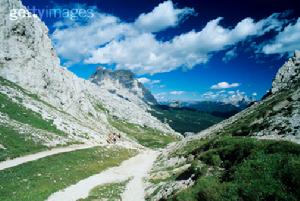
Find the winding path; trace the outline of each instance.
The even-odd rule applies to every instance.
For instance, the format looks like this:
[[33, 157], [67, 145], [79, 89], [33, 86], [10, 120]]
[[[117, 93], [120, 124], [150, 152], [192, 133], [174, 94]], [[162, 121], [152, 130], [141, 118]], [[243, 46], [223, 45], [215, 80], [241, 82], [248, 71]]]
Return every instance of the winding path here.
[[158, 152], [150, 150], [143, 152], [132, 158], [123, 162], [120, 166], [111, 168], [98, 174], [92, 176], [80, 181], [76, 184], [70, 186], [63, 190], [57, 192], [51, 195], [48, 199], [48, 201], [62, 201], [60, 200], [69, 201], [75, 201], [79, 199], [88, 197], [90, 191], [97, 186], [109, 183], [117, 182], [121, 182], [131, 178], [131, 181], [128, 183], [124, 192], [122, 195], [122, 201], [144, 201], [144, 187], [143, 178], [147, 175], [151, 168], [155, 160], [158, 155]]
[[0, 171], [5, 169], [17, 166], [28, 162], [37, 160], [45, 157], [54, 155], [62, 153], [69, 152], [77, 150], [85, 149], [97, 146], [95, 145], [75, 145], [71, 146], [58, 148], [56, 148], [49, 150], [25, 156], [20, 157], [5, 161], [1, 162], [0, 163]]

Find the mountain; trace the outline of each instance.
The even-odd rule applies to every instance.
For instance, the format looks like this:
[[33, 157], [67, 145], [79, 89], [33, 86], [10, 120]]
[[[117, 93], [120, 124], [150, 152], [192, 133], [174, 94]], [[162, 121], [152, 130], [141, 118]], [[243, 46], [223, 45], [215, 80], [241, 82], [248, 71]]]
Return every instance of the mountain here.
[[198, 111], [203, 112], [209, 113], [219, 117], [228, 118], [241, 111], [248, 107], [251, 103], [251, 102], [244, 100], [242, 100], [235, 103], [236, 104], [231, 103], [227, 103], [219, 101], [178, 101], [164, 102], [160, 103], [163, 105], [167, 105], [173, 108], [185, 108], [194, 109]]
[[[123, 71], [112, 73], [115, 81], [104, 79], [108, 82], [102, 87], [87, 80], [81, 79], [60, 65], [60, 61], [55, 52], [48, 35], [48, 30], [44, 23], [36, 16], [30, 14], [18, 17], [15, 21], [10, 19], [10, 10], [17, 9], [27, 10], [19, 0], [0, 1], [0, 82], [0, 97], [1, 133], [14, 133], [15, 138], [23, 138], [19, 140], [31, 141], [34, 149], [36, 143], [41, 148], [80, 143], [94, 143], [107, 144], [106, 140], [108, 135], [113, 132], [119, 132], [124, 134], [124, 144], [135, 146], [139, 143], [139, 139], [147, 137], [150, 141], [156, 136], [158, 140], [160, 137], [173, 139], [177, 134], [170, 127], [151, 115], [148, 111], [150, 107], [144, 100], [155, 102], [140, 83], [136, 82], [131, 73]], [[128, 124], [134, 128], [138, 128], [140, 135], [132, 129], [125, 132], [121, 127]], [[112, 93], [111, 88], [105, 87], [113, 83], [117, 93]], [[9, 144], [5, 144], [2, 140], [1, 145], [9, 152]], [[22, 143], [16, 147], [21, 150]], [[10, 145], [13, 150], [16, 145]], [[29, 146], [27, 151], [33, 151]], [[125, 89], [128, 85], [129, 91]]]
[[300, 52], [296, 50], [294, 56], [287, 61], [279, 70], [273, 82], [271, 93], [263, 99], [237, 114], [195, 135], [189, 137], [169, 147], [159, 156], [148, 178], [148, 200], [169, 200], [180, 201], [187, 200], [191, 201], [204, 200], [210, 201], [217, 200], [235, 201], [242, 200], [300, 200], [299, 188], [300, 170], [300, 71]]
[[167, 105], [157, 105], [152, 107], [151, 114], [159, 119], [163, 122], [165, 122], [169, 124], [174, 130], [185, 135], [189, 135], [200, 132], [201, 131], [225, 119], [227, 117], [221, 116], [224, 114], [220, 115], [215, 115], [211, 113], [199, 111], [191, 108], [181, 107], [171, 107]]
[[218, 112], [222, 113], [237, 112], [241, 111], [246, 108], [249, 104], [249, 102], [244, 101], [240, 101], [238, 105], [236, 105], [228, 103], [213, 101], [195, 101], [193, 102], [184, 102], [181, 104], [182, 106], [191, 108], [196, 109], [200, 111], [207, 112]]
[[159, 119], [163, 122], [167, 123], [176, 131], [185, 135], [190, 135], [202, 131], [219, 122], [232, 116], [246, 108], [248, 106], [248, 102], [241, 102], [239, 106], [227, 103], [210, 101], [195, 101], [191, 102], [175, 101], [170, 102], [165, 102], [160, 105], [152, 106], [151, 114]]
[[150, 105], [154, 105], [158, 104], [156, 100], [149, 90], [145, 88], [146, 87], [135, 78], [135, 74], [128, 70], [119, 70], [111, 71], [113, 70], [108, 70], [102, 67], [98, 67], [95, 73], [91, 76], [90, 81], [98, 85], [102, 88], [107, 90], [113, 94], [115, 94], [125, 99], [133, 101], [137, 98], [141, 99], [141, 100]]

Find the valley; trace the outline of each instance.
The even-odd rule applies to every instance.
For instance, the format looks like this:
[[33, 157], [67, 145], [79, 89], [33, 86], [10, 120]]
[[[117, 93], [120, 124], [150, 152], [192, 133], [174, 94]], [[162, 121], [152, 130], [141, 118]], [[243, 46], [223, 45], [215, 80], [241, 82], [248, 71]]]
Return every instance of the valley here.
[[[118, 201], [242, 201], [279, 200], [300, 201], [300, 51], [296, 50], [279, 70], [274, 78], [271, 89], [263, 99], [254, 102], [237, 99], [236, 104], [218, 101], [203, 101], [189, 102], [181, 101], [159, 103], [149, 89], [130, 70], [119, 69], [113, 70], [100, 67], [87, 79], [80, 78], [62, 65], [49, 36], [49, 30], [44, 22], [38, 17], [27, 17], [10, 20], [10, 9], [27, 9], [20, 0], [0, 0], [0, 201], [93, 201], [97, 200]], [[239, 82], [227, 84], [227, 88], [240, 86]], [[233, 96], [242, 95], [237, 89]], [[185, 92], [173, 91], [174, 96]], [[216, 85], [210, 90], [218, 90]]]

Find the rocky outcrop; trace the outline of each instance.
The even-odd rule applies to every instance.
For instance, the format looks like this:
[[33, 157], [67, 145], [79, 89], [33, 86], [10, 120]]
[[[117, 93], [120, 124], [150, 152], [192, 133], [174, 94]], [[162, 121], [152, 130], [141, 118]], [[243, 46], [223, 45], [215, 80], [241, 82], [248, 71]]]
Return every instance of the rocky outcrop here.
[[[169, 126], [162, 123], [148, 112], [149, 106], [144, 102], [137, 99], [134, 101], [125, 100], [124, 98], [110, 92], [106, 88], [102, 88], [86, 80], [81, 79], [60, 65], [60, 61], [55, 52], [48, 36], [48, 30], [44, 23], [36, 16], [29, 13], [25, 16], [20, 16], [13, 20], [10, 17], [10, 12], [14, 9], [21, 9], [26, 11], [20, 0], [1, 0], [0, 5], [0, 76], [17, 84], [31, 93], [37, 95], [38, 98], [57, 109], [75, 118], [77, 122], [73, 121], [70, 123], [64, 122], [64, 118], [60, 118], [61, 115], [57, 114], [53, 115], [46, 107], [37, 108], [34, 103], [27, 103], [26, 107], [36, 110], [46, 116], [55, 120], [54, 123], [59, 127], [65, 128], [65, 123], [72, 127], [72, 132], [86, 134], [85, 129], [78, 130], [77, 127], [89, 127], [89, 130], [94, 130], [93, 133], [100, 136], [107, 134], [111, 131], [112, 127], [108, 121], [108, 117], [115, 116], [133, 123], [158, 129], [164, 132], [174, 132]], [[1, 88], [2, 93], [12, 89], [5, 88]], [[103, 106], [105, 110], [99, 111], [99, 105]]]
[[290, 87], [297, 81], [300, 80], [300, 51], [296, 50], [293, 57], [288, 60], [279, 70], [273, 82], [272, 87], [272, 93], [275, 93], [285, 88]]
[[146, 89], [144, 85], [137, 80], [133, 72], [132, 72], [128, 70], [116, 70], [114, 71], [106, 69], [102, 67], [98, 67], [95, 73], [91, 76], [90, 81], [100, 86], [101, 88], [109, 90], [112, 93], [119, 95], [120, 97], [124, 97], [124, 99], [135, 101], [136, 97], [140, 99], [146, 103], [150, 105], [156, 105], [157, 103], [156, 99], [154, 97], [148, 89]]

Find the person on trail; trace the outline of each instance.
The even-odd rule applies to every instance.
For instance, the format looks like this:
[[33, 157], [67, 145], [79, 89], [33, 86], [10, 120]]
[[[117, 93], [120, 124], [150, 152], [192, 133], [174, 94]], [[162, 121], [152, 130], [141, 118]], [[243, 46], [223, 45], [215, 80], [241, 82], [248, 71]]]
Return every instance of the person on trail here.
[[117, 143], [118, 138], [119, 139], [121, 139], [121, 135], [119, 134], [114, 133], [110, 133], [108, 136], [107, 141], [106, 139], [107, 143], [111, 144], [114, 143], [114, 144]]

